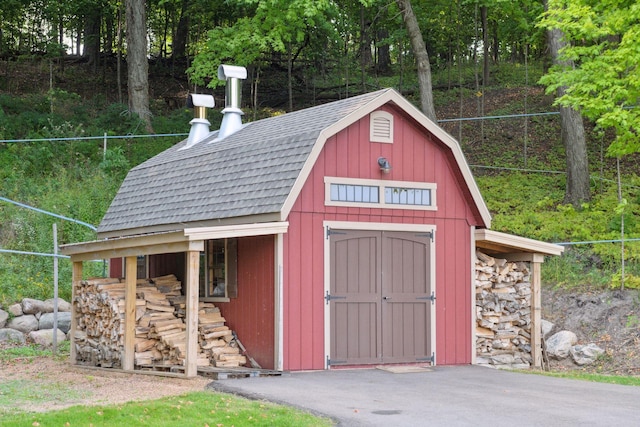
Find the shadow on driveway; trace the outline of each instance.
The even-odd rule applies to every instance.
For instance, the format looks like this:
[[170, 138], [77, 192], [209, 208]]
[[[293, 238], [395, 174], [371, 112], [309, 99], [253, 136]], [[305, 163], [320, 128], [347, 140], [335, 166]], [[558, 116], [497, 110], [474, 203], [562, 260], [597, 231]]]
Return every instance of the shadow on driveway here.
[[377, 369], [338, 370], [291, 373], [276, 377], [261, 377], [214, 381], [206, 388], [251, 398], [294, 406], [333, 419], [341, 426], [551, 426], [640, 426], [640, 387], [623, 386], [557, 378], [471, 366], [439, 366], [425, 372], [393, 373]]

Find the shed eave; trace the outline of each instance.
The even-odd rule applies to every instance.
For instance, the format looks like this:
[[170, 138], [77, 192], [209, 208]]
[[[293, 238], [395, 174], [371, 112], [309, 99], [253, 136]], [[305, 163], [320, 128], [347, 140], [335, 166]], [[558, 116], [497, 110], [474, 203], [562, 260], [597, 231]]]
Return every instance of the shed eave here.
[[190, 228], [184, 229], [184, 234], [190, 241], [199, 240], [206, 240], [227, 238], [282, 234], [287, 232], [289, 223], [284, 220], [279, 222], [274, 222], [236, 225]]
[[181, 252], [191, 250], [200, 250], [196, 243], [189, 241], [181, 230], [175, 231], [151, 234], [145, 234], [115, 238], [61, 245], [60, 248], [61, 253], [70, 256], [72, 261], [84, 261], [98, 259], [118, 258], [119, 257]]
[[510, 234], [487, 229], [475, 229], [475, 237], [476, 247], [490, 249], [499, 253], [508, 253], [521, 252], [545, 255], [559, 256], [563, 253], [565, 248], [560, 245], [540, 241]]

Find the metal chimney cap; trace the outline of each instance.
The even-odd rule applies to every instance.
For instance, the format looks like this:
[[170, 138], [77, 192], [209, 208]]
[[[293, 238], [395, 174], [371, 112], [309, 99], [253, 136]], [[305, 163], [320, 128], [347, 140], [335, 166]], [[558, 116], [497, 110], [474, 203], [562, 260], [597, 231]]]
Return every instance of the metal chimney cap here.
[[215, 105], [214, 97], [212, 95], [200, 94], [189, 94], [187, 101], [187, 107], [190, 108], [200, 107], [213, 108]]
[[247, 79], [247, 72], [246, 68], [241, 66], [225, 65], [224, 64], [219, 66], [218, 71], [218, 78], [221, 80], [227, 80], [228, 78]]

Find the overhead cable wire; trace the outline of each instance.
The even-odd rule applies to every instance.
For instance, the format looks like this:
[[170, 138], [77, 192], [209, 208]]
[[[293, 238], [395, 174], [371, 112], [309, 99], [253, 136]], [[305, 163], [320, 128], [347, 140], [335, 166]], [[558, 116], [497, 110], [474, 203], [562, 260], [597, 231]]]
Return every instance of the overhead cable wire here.
[[16, 201], [0, 196], [0, 201], [4, 201], [24, 208], [28, 209], [51, 216], [85, 226], [93, 230], [93, 231], [97, 231], [97, 227], [88, 223], [61, 215], [57, 214], [25, 204]]
[[3, 249], [0, 248], [0, 253], [9, 253], [25, 255], [45, 256], [49, 257], [66, 258], [66, 259], [70, 258], [70, 256], [58, 254], [53, 254], [34, 252], [26, 251], [22, 251]]
[[176, 133], [174, 134], [163, 134], [141, 135], [110, 135], [78, 137], [43, 138], [29, 139], [14, 139], [0, 140], [0, 143], [18, 143], [22, 142], [26, 143], [31, 142], [59, 142], [70, 141], [93, 140], [116, 139], [145, 138], [175, 137], [180, 136], [188, 136], [188, 133]]

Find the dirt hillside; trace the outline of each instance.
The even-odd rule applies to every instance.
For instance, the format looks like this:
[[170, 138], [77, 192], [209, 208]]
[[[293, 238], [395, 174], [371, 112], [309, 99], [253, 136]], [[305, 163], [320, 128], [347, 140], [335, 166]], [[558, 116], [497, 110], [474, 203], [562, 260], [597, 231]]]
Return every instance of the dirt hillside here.
[[569, 330], [576, 334], [580, 344], [594, 343], [605, 350], [605, 354], [599, 358], [594, 364], [583, 367], [576, 366], [570, 360], [558, 361], [550, 360], [551, 367], [558, 370], [579, 369], [589, 372], [622, 375], [640, 375], [640, 290], [572, 291], [543, 287], [542, 296], [542, 317], [556, 325], [550, 334], [563, 330]]

